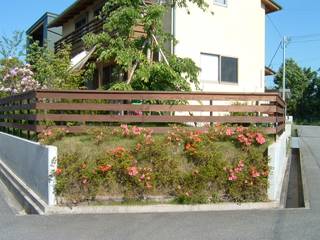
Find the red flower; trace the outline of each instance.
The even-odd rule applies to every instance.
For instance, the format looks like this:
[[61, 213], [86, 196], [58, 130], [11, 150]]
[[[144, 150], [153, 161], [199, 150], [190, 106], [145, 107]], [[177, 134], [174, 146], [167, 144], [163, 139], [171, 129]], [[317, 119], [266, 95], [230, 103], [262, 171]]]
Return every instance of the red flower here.
[[102, 172], [107, 172], [111, 170], [112, 168], [112, 166], [110, 165], [102, 165], [97, 168]]
[[258, 144], [263, 145], [266, 141], [265, 137], [260, 133], [257, 133], [256, 135], [256, 139], [257, 143], [260, 143]]
[[130, 176], [135, 176], [139, 173], [138, 168], [133, 166], [134, 167], [130, 167], [127, 169], [129, 177]]
[[140, 151], [142, 147], [142, 146], [139, 142], [136, 146], [136, 151]]
[[55, 175], [58, 176], [62, 174], [63, 170], [61, 168], [57, 168], [55, 172]]
[[113, 150], [112, 149], [112, 154], [116, 155], [117, 157], [121, 157], [125, 151], [126, 151], [124, 147], [118, 146], [120, 147], [118, 147]]
[[235, 133], [234, 132], [231, 128], [227, 128], [226, 133], [227, 136], [231, 136]]
[[251, 171], [250, 173], [253, 178], [256, 178], [260, 176], [260, 173], [255, 169], [257, 168], [253, 167], [252, 166]]
[[133, 126], [132, 129], [132, 134], [135, 135], [140, 135], [142, 131], [142, 129], [136, 126]]

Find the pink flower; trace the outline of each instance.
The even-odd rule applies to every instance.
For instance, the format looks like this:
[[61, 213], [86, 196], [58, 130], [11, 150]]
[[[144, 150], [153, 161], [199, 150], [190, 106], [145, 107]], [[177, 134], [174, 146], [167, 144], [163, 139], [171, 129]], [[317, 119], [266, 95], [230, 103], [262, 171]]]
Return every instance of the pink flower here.
[[237, 133], [242, 133], [244, 130], [244, 128], [242, 127], [237, 127], [236, 130]]
[[128, 175], [133, 176], [135, 176], [139, 173], [138, 168], [133, 166], [134, 167], [130, 167], [126, 170], [128, 170]]
[[228, 178], [229, 181], [234, 181], [238, 179], [238, 177], [233, 173], [231, 173]]
[[250, 173], [253, 178], [256, 178], [260, 176], [260, 173], [255, 169], [257, 168], [253, 167], [252, 166], [251, 171]]
[[134, 126], [133, 125], [132, 130], [133, 135], [140, 135], [142, 131], [142, 129], [136, 126]]
[[260, 143], [258, 144], [263, 145], [266, 141], [265, 137], [260, 133], [257, 133], [256, 135], [256, 139], [257, 143]]
[[234, 131], [230, 128], [229, 127], [226, 131], [226, 135], [228, 136], [232, 136], [234, 133]]

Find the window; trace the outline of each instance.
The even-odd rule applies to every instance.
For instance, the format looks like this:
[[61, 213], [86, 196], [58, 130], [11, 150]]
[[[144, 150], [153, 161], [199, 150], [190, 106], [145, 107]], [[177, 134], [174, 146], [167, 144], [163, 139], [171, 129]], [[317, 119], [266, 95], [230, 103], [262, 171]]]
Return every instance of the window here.
[[207, 54], [201, 54], [201, 77], [201, 81], [219, 82], [219, 56], [215, 55]]
[[85, 25], [87, 24], [87, 17], [83, 17], [81, 18], [77, 21], [75, 23], [75, 30], [77, 30], [81, 28]]
[[221, 81], [223, 82], [238, 83], [238, 59], [229, 57], [221, 57]]
[[226, 6], [227, 4], [227, 0], [213, 0], [215, 4]]
[[201, 53], [200, 66], [201, 70], [200, 79], [203, 82], [212, 82], [217, 83], [221, 82], [230, 83], [238, 83], [238, 59], [234, 58], [216, 55], [211, 54]]

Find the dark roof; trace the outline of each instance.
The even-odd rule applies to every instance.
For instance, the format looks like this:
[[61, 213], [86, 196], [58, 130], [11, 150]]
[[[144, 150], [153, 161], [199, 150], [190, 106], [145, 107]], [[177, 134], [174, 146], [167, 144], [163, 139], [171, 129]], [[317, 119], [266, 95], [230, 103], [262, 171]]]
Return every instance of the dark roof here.
[[265, 76], [271, 76], [276, 74], [276, 72], [270, 68], [266, 66], [265, 69]]
[[266, 9], [266, 14], [272, 13], [273, 12], [280, 11], [282, 8], [278, 3], [273, 0], [262, 0], [262, 3], [265, 5]]
[[51, 18], [56, 18], [60, 15], [54, 13], [48, 12], [47, 12], [41, 16], [26, 32], [27, 35], [31, 34], [33, 32], [40, 26], [46, 22], [48, 18], [53, 17]]
[[[60, 14], [58, 18], [57, 18], [49, 24], [49, 27], [57, 27], [61, 26], [70, 19], [72, 18], [80, 12], [85, 9], [89, 6], [93, 4], [95, 1], [91, 0], [77, 0], [70, 6]], [[96, 2], [100, 2], [97, 0], [96, 1]]]

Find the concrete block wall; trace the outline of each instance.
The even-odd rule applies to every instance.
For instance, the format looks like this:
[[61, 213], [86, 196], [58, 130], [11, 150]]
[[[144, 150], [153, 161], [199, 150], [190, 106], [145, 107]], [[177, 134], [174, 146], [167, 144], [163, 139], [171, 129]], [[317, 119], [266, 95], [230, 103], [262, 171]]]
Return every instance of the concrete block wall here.
[[268, 196], [269, 200], [276, 201], [280, 201], [281, 193], [288, 161], [288, 149], [291, 133], [291, 124], [289, 121], [286, 125], [285, 133], [284, 131], [281, 136], [277, 138], [277, 139], [273, 144], [268, 147], [268, 155], [270, 160], [269, 164], [271, 171], [269, 178], [269, 183]]
[[4, 133], [0, 133], [0, 163], [6, 166], [36, 194], [47, 204], [50, 206], [55, 205], [55, 199], [54, 190], [55, 180], [52, 176], [57, 166], [57, 148], [53, 146], [44, 146], [37, 143]]

